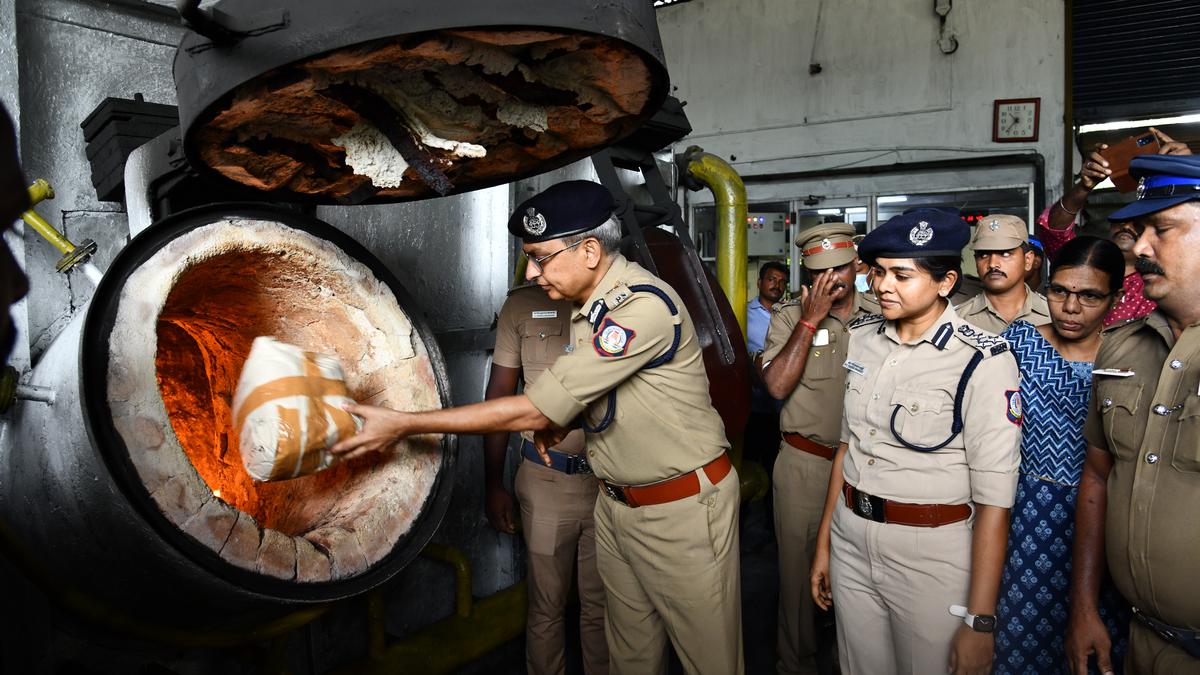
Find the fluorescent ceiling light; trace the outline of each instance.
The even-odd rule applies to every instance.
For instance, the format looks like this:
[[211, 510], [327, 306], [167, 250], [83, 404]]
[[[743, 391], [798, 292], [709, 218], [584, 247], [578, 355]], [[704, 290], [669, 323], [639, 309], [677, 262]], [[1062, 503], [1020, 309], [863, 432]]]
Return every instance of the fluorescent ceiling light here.
[[866, 207], [853, 207], [851, 208], [847, 208], [845, 211], [847, 215], [856, 214], [866, 214]]
[[1084, 125], [1080, 127], [1079, 133], [1085, 133], [1154, 126], [1161, 126], [1175, 124], [1195, 123], [1200, 122], [1200, 114], [1189, 114], [1180, 116], [1139, 120], [1128, 120]]
[[879, 204], [898, 203], [902, 203], [907, 201], [907, 196], [903, 195], [897, 195], [895, 196], [882, 196], [877, 199]]
[[841, 209], [835, 208], [827, 208], [823, 209], [818, 209], [817, 212], [820, 215], [841, 215], [842, 212]]

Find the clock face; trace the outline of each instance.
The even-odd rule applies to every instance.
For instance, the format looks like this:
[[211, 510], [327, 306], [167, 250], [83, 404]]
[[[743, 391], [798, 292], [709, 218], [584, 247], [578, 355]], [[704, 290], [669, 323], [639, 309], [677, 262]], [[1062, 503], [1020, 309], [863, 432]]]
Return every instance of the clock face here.
[[998, 141], [1036, 140], [1038, 133], [1038, 106], [1036, 100], [1020, 100], [1016, 101], [997, 101], [995, 105], [994, 130], [994, 139]]

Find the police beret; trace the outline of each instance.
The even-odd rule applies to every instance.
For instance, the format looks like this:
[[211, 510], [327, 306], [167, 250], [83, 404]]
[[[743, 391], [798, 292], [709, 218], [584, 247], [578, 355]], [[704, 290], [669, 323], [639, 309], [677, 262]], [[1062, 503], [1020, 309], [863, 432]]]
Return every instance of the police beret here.
[[925, 209], [917, 208], [893, 217], [867, 235], [859, 245], [858, 250], [859, 258], [868, 264], [873, 264], [878, 257], [897, 258], [908, 258], [942, 256], [959, 256], [970, 235], [970, 228], [959, 216], [939, 209]]
[[559, 183], [524, 201], [516, 208], [508, 223], [510, 233], [528, 243], [542, 242], [592, 230], [605, 222], [612, 214], [615, 207], [614, 199], [608, 189], [597, 183], [583, 180], [573, 180]]
[[854, 241], [855, 231], [854, 226], [844, 223], [826, 223], [807, 228], [796, 235], [796, 244], [802, 253], [804, 266], [809, 269], [822, 270], [840, 266], [852, 261], [856, 257]]
[[1133, 158], [1130, 164], [1130, 175], [1140, 179], [1135, 201], [1109, 215], [1109, 220], [1116, 222], [1135, 219], [1191, 200], [1200, 199], [1200, 156], [1160, 155], [1141, 155]]

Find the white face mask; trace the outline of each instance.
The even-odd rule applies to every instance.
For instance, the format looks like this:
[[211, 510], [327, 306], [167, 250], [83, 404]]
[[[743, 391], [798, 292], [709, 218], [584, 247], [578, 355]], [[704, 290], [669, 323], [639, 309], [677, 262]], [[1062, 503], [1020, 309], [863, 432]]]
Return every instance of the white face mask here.
[[858, 292], [865, 293], [869, 291], [868, 274], [857, 274], [855, 280], [855, 286]]

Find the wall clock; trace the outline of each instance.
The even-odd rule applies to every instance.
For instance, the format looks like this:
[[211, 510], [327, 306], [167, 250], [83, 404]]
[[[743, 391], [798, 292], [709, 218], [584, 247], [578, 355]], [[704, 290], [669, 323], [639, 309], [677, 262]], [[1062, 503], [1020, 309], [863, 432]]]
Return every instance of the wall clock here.
[[1024, 99], [999, 99], [994, 101], [993, 116], [993, 142], [1025, 142], [1038, 140], [1040, 109], [1040, 98], [1026, 98]]

